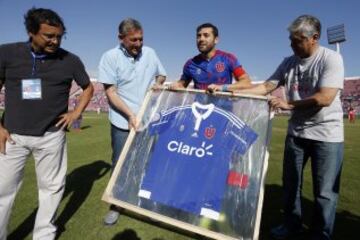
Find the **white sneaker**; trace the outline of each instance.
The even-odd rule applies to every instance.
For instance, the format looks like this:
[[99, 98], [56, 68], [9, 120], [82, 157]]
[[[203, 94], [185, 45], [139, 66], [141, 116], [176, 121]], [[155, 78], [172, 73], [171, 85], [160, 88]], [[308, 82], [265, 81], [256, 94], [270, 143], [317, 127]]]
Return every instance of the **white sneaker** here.
[[120, 213], [118, 211], [110, 210], [109, 211], [104, 218], [104, 224], [107, 225], [114, 225], [117, 221], [120, 215]]

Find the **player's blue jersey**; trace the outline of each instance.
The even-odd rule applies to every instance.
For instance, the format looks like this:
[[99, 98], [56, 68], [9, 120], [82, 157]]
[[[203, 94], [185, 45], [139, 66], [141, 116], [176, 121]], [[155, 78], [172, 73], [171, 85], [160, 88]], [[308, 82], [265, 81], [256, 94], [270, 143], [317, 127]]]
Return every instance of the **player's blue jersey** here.
[[183, 73], [180, 79], [190, 82], [192, 79], [194, 82], [194, 87], [197, 89], [207, 89], [207, 86], [211, 84], [217, 84], [221, 85], [226, 84], [231, 84], [232, 82], [233, 75], [236, 77], [242, 76], [245, 72], [238, 60], [234, 55], [216, 49], [215, 55], [209, 60], [204, 59], [200, 54], [191, 59], [187, 61], [183, 69]]
[[229, 170], [229, 163], [234, 152], [244, 154], [257, 138], [257, 134], [235, 115], [216, 107], [212, 104], [205, 105], [195, 102], [191, 105], [171, 108], [161, 113], [157, 120], [152, 122], [149, 127], [150, 134], [157, 134], [158, 138], [146, 169], [138, 196], [171, 206], [185, 211], [215, 219], [218, 219], [222, 200], [226, 186], [226, 181]]

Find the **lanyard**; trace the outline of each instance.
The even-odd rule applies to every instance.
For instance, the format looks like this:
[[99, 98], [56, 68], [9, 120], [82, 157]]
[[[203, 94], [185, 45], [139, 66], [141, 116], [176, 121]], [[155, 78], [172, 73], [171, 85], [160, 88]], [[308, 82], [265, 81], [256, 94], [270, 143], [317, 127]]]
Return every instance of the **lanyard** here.
[[32, 74], [31, 72], [32, 77], [34, 77], [36, 73], [36, 61], [37, 59], [41, 60], [45, 58], [46, 56], [45, 54], [39, 55], [35, 54], [32, 50], [31, 52], [33, 62], [32, 65]]

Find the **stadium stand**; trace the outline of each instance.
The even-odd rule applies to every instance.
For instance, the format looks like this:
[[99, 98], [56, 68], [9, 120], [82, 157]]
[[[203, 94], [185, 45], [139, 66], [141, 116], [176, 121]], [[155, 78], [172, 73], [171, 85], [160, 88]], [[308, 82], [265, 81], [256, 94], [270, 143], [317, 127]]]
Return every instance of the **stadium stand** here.
[[360, 115], [360, 76], [357, 77], [345, 78], [344, 89], [342, 94], [342, 98], [343, 106], [344, 113], [347, 113], [350, 107], [354, 108], [355, 110], [356, 115]]
[[1, 89], [0, 96], [0, 109], [4, 109], [5, 100], [4, 97], [5, 97], [4, 93], [4, 89]]
[[[349, 77], [345, 78], [344, 89], [342, 93], [343, 108], [345, 115], [351, 105], [355, 110], [358, 116], [360, 113], [360, 76], [355, 77]], [[92, 78], [91, 81], [94, 87], [94, 95], [85, 111], [107, 112], [109, 107], [107, 98], [104, 92], [103, 85], [97, 82], [96, 79]], [[80, 87], [74, 82], [73, 83], [70, 92], [69, 105], [69, 109], [72, 110], [74, 106], [74, 101], [77, 95], [82, 91]], [[287, 98], [285, 92], [283, 88], [280, 88], [272, 93], [272, 95], [283, 98]], [[0, 109], [4, 109], [4, 88], [0, 93]]]
[[[102, 83], [100, 83], [96, 82], [96, 79], [91, 79], [91, 81], [94, 87], [94, 92], [93, 96], [86, 109], [86, 111], [107, 112], [108, 110], [108, 103], [107, 98], [104, 91]], [[71, 110], [73, 109], [75, 104], [74, 103], [77, 95], [82, 91], [80, 87], [79, 87], [74, 81], [70, 91], [69, 105], [69, 109]]]

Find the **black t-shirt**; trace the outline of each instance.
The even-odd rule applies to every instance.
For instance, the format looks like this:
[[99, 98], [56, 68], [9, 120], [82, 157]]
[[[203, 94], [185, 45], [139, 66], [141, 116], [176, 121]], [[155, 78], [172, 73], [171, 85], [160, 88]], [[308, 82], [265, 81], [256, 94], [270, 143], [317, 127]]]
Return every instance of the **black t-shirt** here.
[[[18, 43], [6, 44], [0, 46], [0, 82], [5, 88], [5, 110], [2, 121], [4, 126], [9, 132], [24, 135], [39, 136], [43, 135], [46, 131], [57, 131], [55, 125], [59, 119], [60, 115], [68, 111], [68, 99], [72, 81], [75, 80], [78, 85], [84, 88], [90, 84], [90, 80], [80, 59], [75, 55], [65, 50], [60, 48], [57, 53], [39, 58], [34, 58], [31, 52], [30, 44], [25, 42]], [[30, 94], [26, 89], [30, 87]], [[32, 94], [31, 91], [36, 91]]]

